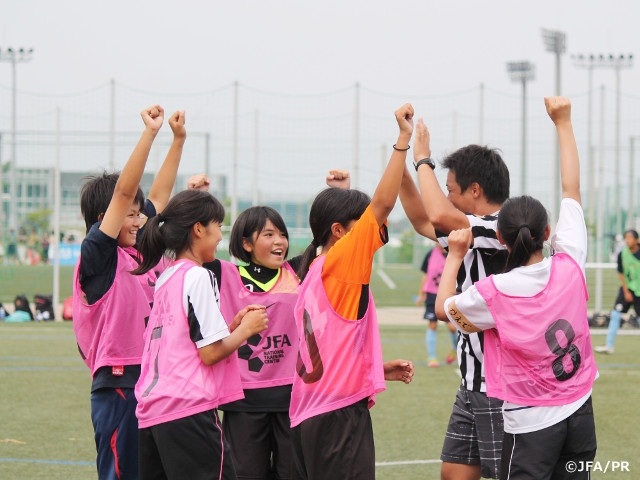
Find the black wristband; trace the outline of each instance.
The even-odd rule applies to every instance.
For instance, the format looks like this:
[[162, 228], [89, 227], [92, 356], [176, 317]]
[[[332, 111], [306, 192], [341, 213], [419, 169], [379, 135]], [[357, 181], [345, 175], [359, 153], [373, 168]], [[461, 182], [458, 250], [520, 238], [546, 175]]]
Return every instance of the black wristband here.
[[420, 165], [425, 164], [429, 165], [434, 171], [436, 166], [434, 160], [430, 158], [425, 158], [418, 161], [419, 162], [414, 162], [414, 166], [417, 172]]
[[405, 152], [409, 150], [410, 148], [409, 144], [405, 149], [399, 148], [396, 147], [396, 144], [394, 144], [393, 147], [393, 149], [397, 151], [401, 151]]

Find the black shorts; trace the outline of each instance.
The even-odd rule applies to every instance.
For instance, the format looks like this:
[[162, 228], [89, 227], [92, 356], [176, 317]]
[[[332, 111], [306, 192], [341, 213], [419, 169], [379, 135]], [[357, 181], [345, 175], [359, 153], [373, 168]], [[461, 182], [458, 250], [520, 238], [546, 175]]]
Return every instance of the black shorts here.
[[292, 429], [292, 442], [294, 454], [293, 475], [296, 480], [335, 480], [339, 479], [360, 480], [371, 480], [375, 478], [375, 451], [372, 424], [369, 410], [367, 406], [369, 400], [365, 399], [355, 404], [307, 419]]
[[158, 480], [170, 478], [182, 478], [192, 480], [208, 480], [212, 478], [228, 480], [236, 480], [237, 478], [231, 455], [230, 448], [224, 438], [217, 411], [213, 409], [205, 412], [139, 430], [139, 480]]
[[230, 446], [238, 479], [264, 479], [287, 480], [291, 479], [292, 457], [291, 434], [290, 421], [288, 412], [247, 412], [225, 411], [223, 417], [223, 432]]
[[442, 462], [471, 465], [481, 465], [482, 478], [499, 478], [503, 436], [503, 432], [502, 400], [490, 397], [481, 392], [470, 391], [461, 386], [457, 393], [456, 398], [450, 418], [441, 456]]
[[594, 460], [597, 446], [591, 396], [587, 401], [574, 413], [563, 421], [538, 431], [519, 434], [509, 434], [505, 433], [503, 445], [501, 478], [510, 480], [550, 478], [556, 480], [571, 479], [575, 480], [582, 479], [586, 480], [590, 478], [589, 471], [583, 468], [579, 472], [577, 467]]
[[432, 293], [427, 292], [425, 302], [425, 312], [423, 318], [431, 322], [436, 322], [438, 321], [435, 314], [435, 304], [437, 295]]
[[640, 315], [640, 297], [632, 292], [633, 296], [633, 301], [629, 302], [625, 299], [624, 294], [622, 287], [619, 287], [618, 295], [615, 302], [614, 309], [623, 313], [627, 313], [631, 306], [633, 306], [636, 313], [636, 315]]

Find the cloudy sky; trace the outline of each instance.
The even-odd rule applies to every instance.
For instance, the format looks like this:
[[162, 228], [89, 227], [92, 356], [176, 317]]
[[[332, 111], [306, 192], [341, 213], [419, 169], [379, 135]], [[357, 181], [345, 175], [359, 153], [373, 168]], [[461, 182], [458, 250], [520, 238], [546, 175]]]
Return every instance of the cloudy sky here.
[[[269, 91], [295, 93], [327, 92], [359, 82], [376, 91], [414, 94], [453, 91], [484, 83], [496, 89], [518, 91], [505, 72], [506, 61], [529, 60], [536, 65], [537, 77], [529, 89], [532, 95], [553, 93], [554, 85], [554, 56], [544, 50], [541, 28], [560, 30], [567, 33], [567, 53], [563, 58], [563, 91], [586, 91], [587, 75], [572, 65], [570, 53], [640, 54], [640, 35], [636, 32], [640, 4], [634, 0], [543, 0], [532, 2], [509, 0], [474, 0], [440, 1], [324, 0], [318, 3], [301, 0], [168, 1], [158, 0], [91, 2], [76, 0], [1, 0], [0, 5], [0, 47], [34, 47], [33, 61], [18, 68], [20, 90], [45, 93], [72, 93], [100, 85], [112, 78], [133, 87], [163, 92], [200, 92], [236, 81]], [[640, 90], [640, 65], [623, 75], [624, 91]], [[8, 65], [0, 66], [0, 85], [10, 84]], [[612, 71], [597, 71], [594, 80], [610, 81]]]
[[[199, 94], [223, 89], [230, 100], [232, 81], [257, 90], [281, 95], [270, 106], [284, 99], [292, 117], [314, 117], [307, 131], [321, 131], [314, 144], [284, 120], [275, 126], [275, 139], [268, 143], [269, 125], [261, 126], [264, 150], [261, 157], [271, 170], [261, 169], [259, 185], [289, 184], [288, 195], [296, 187], [301, 195], [309, 195], [312, 179], [320, 179], [329, 167], [350, 168], [351, 138], [352, 85], [358, 82], [368, 91], [368, 103], [375, 97], [386, 103], [373, 113], [386, 120], [363, 118], [361, 129], [381, 136], [359, 154], [363, 162], [361, 187], [371, 193], [381, 172], [379, 140], [390, 148], [396, 131], [392, 111], [406, 101], [421, 102], [430, 95], [429, 109], [416, 105], [440, 138], [438, 159], [449, 149], [477, 140], [478, 86], [484, 84], [502, 110], [497, 113], [500, 137], [486, 134], [484, 141], [502, 148], [512, 174], [512, 194], [520, 194], [519, 97], [521, 87], [510, 80], [505, 67], [508, 61], [531, 61], [535, 66], [535, 78], [526, 86], [532, 119], [527, 193], [549, 199], [553, 134], [541, 98], [555, 93], [555, 55], [546, 51], [541, 34], [542, 28], [565, 32], [567, 49], [561, 59], [562, 93], [574, 99], [577, 137], [584, 158], [588, 70], [576, 67], [570, 56], [581, 54], [640, 54], [638, 27], [640, 3], [634, 0], [539, 0], [535, 2], [510, 0], [419, 0], [326, 0], [314, 3], [302, 0], [219, 1], [115, 0], [100, 3], [75, 0], [0, 0], [0, 48], [34, 48], [32, 60], [17, 67], [19, 106], [18, 130], [54, 129], [55, 116], [44, 117], [44, 126], [29, 123], [39, 102], [71, 98], [100, 86], [97, 96], [108, 97], [108, 82], [113, 78], [117, 84], [148, 95], [143, 100], [134, 96], [118, 118], [118, 130], [138, 131], [139, 118], [133, 113], [165, 94], [172, 94], [167, 109], [187, 108], [190, 131], [213, 132], [212, 144], [227, 148], [221, 153], [213, 152], [212, 169], [227, 175], [231, 171], [229, 139], [232, 135], [228, 111], [220, 112], [217, 121], [209, 118], [213, 110]], [[620, 71], [621, 90], [624, 95], [622, 144], [626, 149], [629, 135], [640, 129], [640, 64]], [[239, 175], [246, 195], [252, 188], [252, 110], [245, 111]], [[593, 91], [606, 84], [608, 106], [606, 139], [608, 156], [612, 150], [614, 70], [608, 67], [593, 70]], [[11, 69], [7, 61], [0, 64], [0, 127], [9, 128]], [[345, 90], [317, 108], [289, 98], [292, 94], [325, 100], [321, 94]], [[84, 106], [105, 119], [95, 130], [108, 131], [108, 110], [97, 100], [91, 100]], [[201, 164], [203, 137], [190, 136], [188, 158]], [[53, 144], [50, 140], [48, 154], [18, 151], [18, 161], [52, 157]], [[339, 158], [345, 164], [327, 166], [310, 157], [312, 149], [330, 161]], [[334, 112], [343, 123], [326, 127], [324, 118]], [[451, 133], [452, 112], [459, 112], [459, 132]], [[615, 181], [610, 168], [599, 177], [611, 186]], [[118, 163], [127, 159], [129, 145], [116, 153]], [[464, 103], [453, 107], [452, 91]], [[199, 166], [186, 165], [184, 169], [203, 171]], [[307, 160], [296, 172], [291, 167]], [[104, 154], [99, 165], [106, 167]]]

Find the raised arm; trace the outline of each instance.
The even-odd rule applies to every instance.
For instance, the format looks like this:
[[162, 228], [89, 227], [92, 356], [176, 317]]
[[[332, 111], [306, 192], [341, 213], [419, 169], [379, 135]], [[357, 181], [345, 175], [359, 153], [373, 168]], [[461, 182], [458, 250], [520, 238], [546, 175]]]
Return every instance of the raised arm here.
[[197, 174], [190, 177], [187, 182], [187, 189], [194, 189], [204, 191], [208, 191], [210, 184], [210, 180], [205, 173], [200, 173], [202, 174]]
[[136, 196], [152, 144], [164, 120], [164, 111], [160, 105], [154, 105], [142, 111], [141, 116], [145, 125], [145, 128], [129, 159], [123, 168], [118, 178], [112, 198], [99, 228], [107, 235], [112, 238], [117, 238], [126, 217]]
[[400, 130], [399, 135], [389, 162], [373, 195], [371, 202], [372, 211], [377, 221], [380, 226], [384, 224], [395, 205], [399, 191], [406, 160], [406, 156], [413, 131], [413, 117], [414, 111], [412, 105], [407, 103], [394, 112]]
[[168, 202], [174, 187], [176, 177], [186, 138], [185, 119], [185, 110], [175, 112], [169, 119], [169, 124], [173, 132], [173, 142], [162, 165], [155, 178], [149, 193], [148, 198], [155, 206], [157, 213], [162, 212]]
[[567, 98], [559, 96], [545, 97], [545, 104], [547, 112], [554, 123], [556, 127], [559, 142], [560, 152], [560, 161], [562, 192], [562, 198], [572, 198], [581, 204], [580, 185], [580, 169], [578, 152], [571, 121], [571, 103]]
[[[469, 227], [469, 222], [465, 214], [456, 208], [447, 197], [439, 185], [434, 170], [428, 164], [423, 164], [418, 167], [417, 174], [422, 202], [427, 217], [434, 228], [448, 234], [452, 230]], [[423, 159], [431, 157], [430, 140], [430, 134], [423, 120], [419, 119], [416, 124], [414, 140], [414, 159], [416, 163]]]
[[399, 195], [400, 200], [404, 210], [415, 231], [421, 235], [436, 241], [435, 230], [428, 217], [421, 198], [420, 193], [413, 179], [409, 170], [405, 164]]
[[346, 190], [350, 190], [350, 174], [348, 170], [336, 169], [332, 169], [326, 177], [326, 183], [328, 187], [334, 188], [338, 188]]

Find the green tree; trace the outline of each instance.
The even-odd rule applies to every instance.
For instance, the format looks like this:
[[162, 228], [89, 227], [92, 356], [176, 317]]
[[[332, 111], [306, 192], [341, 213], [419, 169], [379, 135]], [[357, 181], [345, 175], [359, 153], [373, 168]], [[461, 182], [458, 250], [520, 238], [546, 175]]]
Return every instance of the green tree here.
[[50, 231], [50, 218], [53, 212], [51, 209], [41, 209], [27, 214], [27, 219], [26, 223], [29, 227], [34, 228], [39, 232]]
[[414, 239], [414, 232], [411, 228], [403, 231], [400, 238], [401, 242], [401, 246], [397, 250], [397, 263], [406, 263], [411, 264], [413, 261]]

